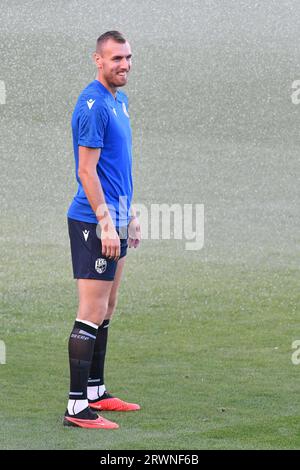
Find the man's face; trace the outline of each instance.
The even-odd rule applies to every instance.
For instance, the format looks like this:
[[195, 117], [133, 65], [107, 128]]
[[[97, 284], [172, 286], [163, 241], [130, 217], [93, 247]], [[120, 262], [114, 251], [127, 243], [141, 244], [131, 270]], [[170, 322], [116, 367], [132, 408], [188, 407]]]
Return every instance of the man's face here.
[[95, 61], [98, 68], [101, 69], [101, 75], [108, 85], [115, 87], [121, 87], [126, 85], [128, 76], [131, 66], [131, 49], [129, 44], [127, 41], [123, 44], [110, 39], [108, 39], [102, 46], [101, 52], [95, 54]]

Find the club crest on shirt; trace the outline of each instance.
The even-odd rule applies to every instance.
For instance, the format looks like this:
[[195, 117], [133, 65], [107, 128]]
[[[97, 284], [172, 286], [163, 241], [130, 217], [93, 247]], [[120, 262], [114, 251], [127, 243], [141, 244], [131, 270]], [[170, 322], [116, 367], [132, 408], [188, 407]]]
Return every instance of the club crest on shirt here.
[[122, 102], [122, 106], [124, 114], [129, 118], [129, 116], [126, 106], [124, 102]]
[[98, 258], [95, 263], [95, 269], [97, 273], [101, 274], [106, 271], [107, 266], [107, 262], [106, 260], [102, 258]]

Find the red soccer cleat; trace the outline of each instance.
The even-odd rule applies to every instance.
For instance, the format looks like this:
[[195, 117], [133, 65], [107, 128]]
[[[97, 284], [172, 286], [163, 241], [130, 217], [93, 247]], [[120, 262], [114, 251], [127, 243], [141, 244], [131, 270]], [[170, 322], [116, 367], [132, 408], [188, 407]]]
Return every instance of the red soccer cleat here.
[[67, 410], [64, 416], [63, 425], [66, 426], [86, 428], [93, 429], [118, 429], [119, 425], [100, 416], [88, 408], [79, 413], [75, 415], [70, 415]]
[[140, 410], [140, 406], [138, 404], [130, 403], [124, 401], [118, 398], [111, 396], [106, 391], [103, 397], [97, 401], [89, 401], [89, 407], [95, 410], [108, 411], [119, 411], [117, 412], [135, 411]]

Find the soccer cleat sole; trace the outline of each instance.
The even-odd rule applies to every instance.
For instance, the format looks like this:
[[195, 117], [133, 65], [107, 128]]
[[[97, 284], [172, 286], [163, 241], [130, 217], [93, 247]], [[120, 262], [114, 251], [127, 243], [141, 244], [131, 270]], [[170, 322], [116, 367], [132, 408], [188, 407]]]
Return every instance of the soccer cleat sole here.
[[77, 427], [91, 429], [118, 429], [119, 425], [102, 417], [99, 416], [96, 420], [89, 420], [79, 419], [67, 416], [65, 416], [63, 421], [63, 425], [65, 426], [72, 427]]

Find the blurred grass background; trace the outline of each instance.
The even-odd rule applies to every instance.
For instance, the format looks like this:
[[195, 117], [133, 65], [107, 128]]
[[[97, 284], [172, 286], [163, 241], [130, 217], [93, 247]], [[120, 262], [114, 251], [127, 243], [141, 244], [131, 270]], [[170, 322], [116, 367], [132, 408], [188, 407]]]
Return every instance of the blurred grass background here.
[[[1, 10], [0, 79], [6, 83], [6, 104], [0, 106], [1, 200], [1, 310], [0, 337], [7, 345], [7, 364], [0, 366], [1, 425], [0, 448], [190, 449], [215, 448], [299, 448], [299, 368], [291, 364], [292, 342], [299, 337], [299, 107], [291, 103], [292, 82], [299, 78], [299, 4], [294, 0], [255, 2], [172, 0], [166, 2], [110, 1], [29, 1], [3, 1]], [[135, 202], [146, 204], [203, 203], [205, 208], [205, 246], [200, 252], [186, 252], [183, 241], [145, 241], [139, 251], [129, 254], [117, 312], [110, 333], [107, 380], [111, 392], [144, 405], [140, 414], [105, 414], [120, 423], [120, 430], [112, 433], [63, 429], [61, 423], [68, 391], [67, 341], [78, 303], [72, 276], [65, 213], [76, 190], [70, 127], [71, 114], [79, 92], [96, 76], [91, 57], [97, 36], [109, 29], [120, 29], [131, 42], [134, 63], [125, 91], [129, 97], [134, 147]]]

